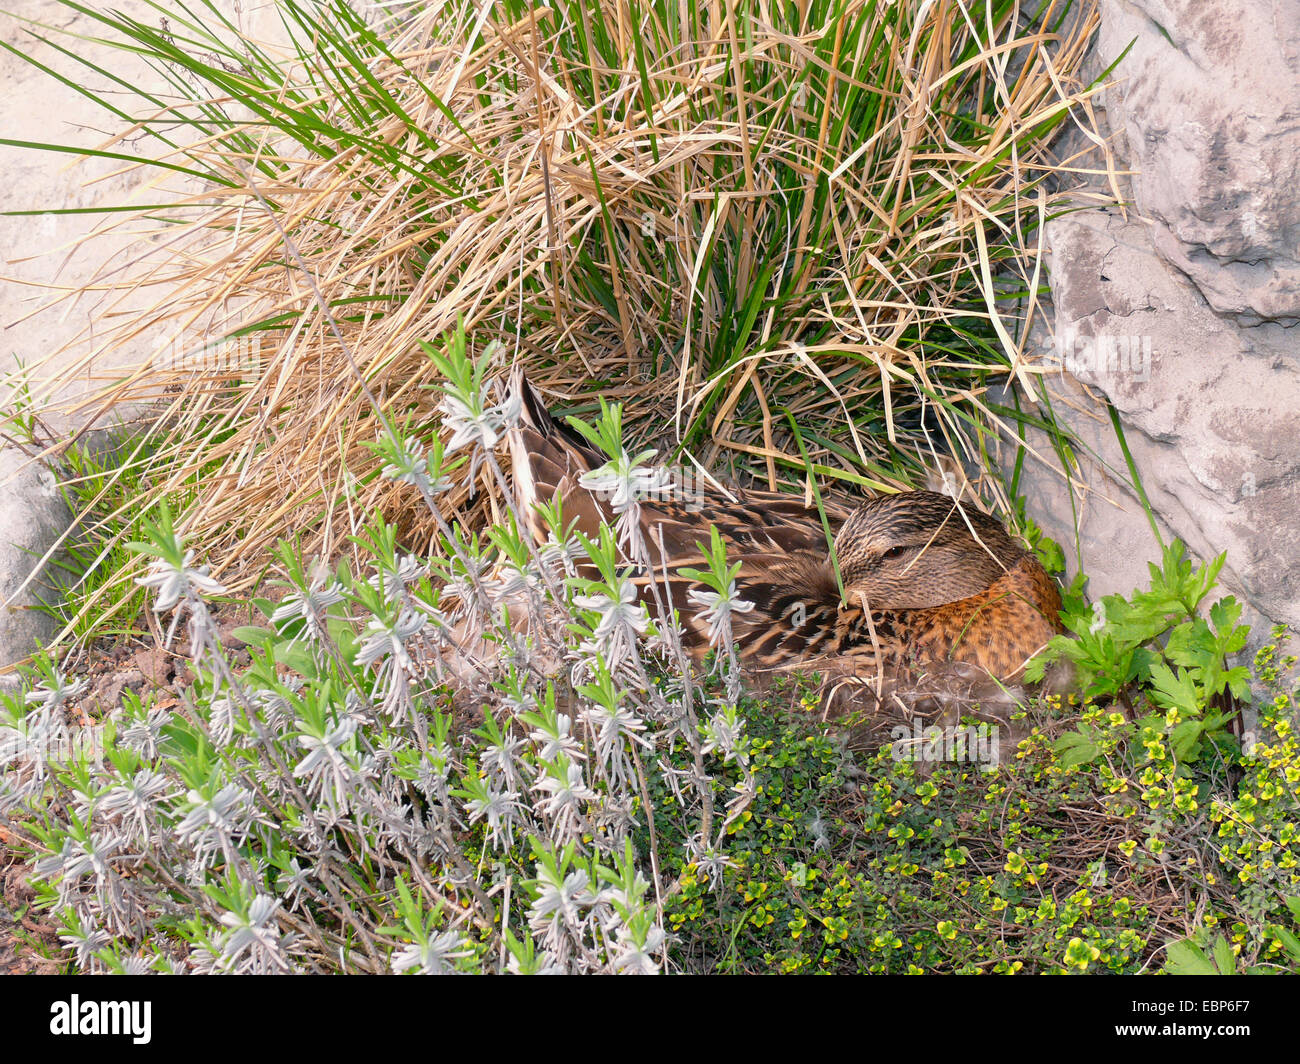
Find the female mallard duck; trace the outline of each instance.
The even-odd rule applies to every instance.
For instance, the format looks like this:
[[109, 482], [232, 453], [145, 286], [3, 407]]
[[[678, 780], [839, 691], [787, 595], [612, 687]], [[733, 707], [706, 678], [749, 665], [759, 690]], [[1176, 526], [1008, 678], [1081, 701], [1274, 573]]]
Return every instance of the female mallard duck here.
[[[1032, 555], [1017, 545], [998, 521], [933, 492], [910, 492], [871, 499], [855, 509], [825, 505], [844, 591], [842, 596], [819, 513], [787, 495], [766, 492], [693, 489], [687, 496], [641, 501], [639, 523], [658, 585], [669, 584], [671, 603], [681, 614], [687, 648], [701, 657], [709, 648], [707, 622], [689, 603], [686, 592], [698, 586], [678, 571], [684, 567], [705, 568], [700, 547], [715, 526], [726, 544], [729, 562], [741, 561], [736, 592], [754, 608], [731, 616], [735, 647], [743, 662], [752, 667], [774, 669], [833, 663], [836, 671], [863, 676], [894, 667], [923, 668], [948, 661], [974, 666], [999, 680], [1017, 680], [1026, 661], [1061, 629], [1059, 591]], [[561, 496], [566, 522], [576, 518], [578, 530], [594, 538], [601, 520], [614, 524], [609, 503], [581, 486], [578, 478], [607, 462], [585, 439], [553, 419], [533, 387], [518, 373], [512, 386], [522, 391], [520, 424], [509, 435], [517, 506], [540, 544], [549, 534], [534, 506]], [[647, 576], [640, 577], [648, 602]]]

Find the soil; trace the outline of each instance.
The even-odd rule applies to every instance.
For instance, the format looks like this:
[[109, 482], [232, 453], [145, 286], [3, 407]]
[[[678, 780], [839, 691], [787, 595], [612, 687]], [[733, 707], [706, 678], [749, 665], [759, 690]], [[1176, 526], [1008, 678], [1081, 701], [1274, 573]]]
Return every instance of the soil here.
[[[67, 678], [89, 681], [79, 698], [68, 700], [67, 724], [90, 726], [118, 707], [122, 694], [129, 689], [144, 698], [152, 696], [152, 705], [159, 708], [180, 707], [183, 693], [195, 679], [190, 669], [183, 625], [177, 632], [174, 649], [167, 649], [158, 641], [138, 637], [100, 641], [65, 662]], [[0, 975], [33, 974], [57, 974], [69, 971], [68, 960], [58, 936], [57, 926], [46, 913], [33, 907], [37, 895], [28, 882], [31, 869], [13, 850], [14, 836], [0, 826]], [[237, 667], [248, 664], [249, 654], [243, 643], [234, 637], [234, 628], [259, 622], [249, 615], [249, 607], [214, 609], [219, 636], [231, 663]]]

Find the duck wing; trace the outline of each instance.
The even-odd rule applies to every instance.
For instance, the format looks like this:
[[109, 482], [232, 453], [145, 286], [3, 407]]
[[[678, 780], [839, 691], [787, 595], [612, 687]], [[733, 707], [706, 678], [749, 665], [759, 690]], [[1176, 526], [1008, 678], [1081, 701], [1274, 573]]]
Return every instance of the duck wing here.
[[[749, 666], [768, 669], [787, 667], [824, 655], [837, 653], [857, 635], [846, 626], [839, 605], [838, 587], [825, 549], [788, 552], [740, 553], [741, 568], [736, 578], [736, 597], [751, 606], [731, 614], [733, 644], [740, 659]], [[644, 574], [636, 578], [644, 601], [663, 600], [678, 612], [684, 644], [693, 653], [701, 657], [711, 646], [709, 606], [691, 598], [690, 592], [708, 589], [681, 573], [679, 568], [660, 566], [653, 575], [654, 588], [648, 587], [651, 577]], [[698, 557], [684, 564], [702, 566], [704, 560]]]
[[[733, 559], [753, 552], [790, 554], [807, 551], [828, 556], [827, 538], [818, 510], [789, 495], [775, 492], [735, 489], [731, 491], [703, 483], [697, 478], [674, 478], [672, 490], [641, 503], [641, 526], [656, 562], [663, 561], [671, 568], [703, 564], [699, 545], [710, 543], [710, 526], [717, 527]], [[558, 492], [567, 523], [577, 517], [577, 530], [594, 539], [602, 521], [612, 525], [616, 518], [606, 500], [579, 485], [579, 477], [605, 464], [607, 458], [570, 427], [561, 423], [550, 413], [537, 389], [516, 369], [510, 386], [522, 394], [520, 422], [508, 435], [516, 503], [536, 543], [545, 543], [549, 531], [536, 512], [537, 503], [549, 504]], [[829, 501], [823, 506], [832, 537], [851, 511]]]
[[[690, 591], [707, 589], [679, 572], [684, 568], [707, 568], [703, 550], [711, 542], [710, 527], [716, 527], [726, 546], [729, 562], [741, 561], [736, 593], [753, 608], [731, 615], [735, 646], [742, 659], [759, 667], [780, 667], [805, 658], [836, 652], [850, 637], [840, 616], [838, 590], [821, 512], [789, 494], [738, 489], [728, 491], [692, 478], [674, 478], [672, 491], [640, 502], [640, 523], [652, 569], [633, 576], [643, 602], [678, 610], [687, 649], [701, 656], [710, 647], [708, 611], [690, 598]], [[594, 539], [602, 522], [613, 525], [616, 518], [607, 500], [580, 485], [580, 476], [605, 464], [607, 458], [576, 432], [555, 419], [532, 384], [517, 370], [511, 386], [522, 391], [520, 424], [508, 435], [517, 504], [536, 543], [544, 544], [550, 532], [536, 511], [536, 503], [549, 503], [559, 493], [566, 523], [576, 521], [577, 530]], [[824, 502], [823, 509], [832, 538], [851, 512], [835, 502]]]
[[579, 434], [553, 417], [538, 392], [519, 369], [512, 376], [510, 388], [522, 397], [519, 423], [511, 428], [507, 436], [516, 506], [535, 542], [540, 545], [547, 541], [549, 530], [537, 511], [537, 504], [551, 504], [558, 494], [562, 502], [566, 523], [577, 517], [579, 530], [593, 538], [601, 522], [612, 518], [607, 506], [579, 484], [579, 477], [604, 463], [604, 457]]

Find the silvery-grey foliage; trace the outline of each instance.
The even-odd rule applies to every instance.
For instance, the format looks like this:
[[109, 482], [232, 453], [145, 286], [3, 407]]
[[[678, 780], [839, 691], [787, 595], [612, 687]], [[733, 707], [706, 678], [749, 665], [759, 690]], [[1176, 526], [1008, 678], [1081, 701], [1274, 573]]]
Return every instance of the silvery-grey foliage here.
[[[649, 776], [660, 781], [705, 882], [719, 881], [721, 833], [754, 795], [735, 690], [710, 703], [686, 669], [657, 682], [654, 652], [685, 661], [673, 618], [646, 604], [634, 583], [646, 554], [634, 525], [639, 498], [664, 487], [658, 473], [627, 453], [593, 475], [592, 487], [608, 493], [620, 528], [597, 546], [614, 552], [596, 581], [583, 542], [555, 536], [508, 559], [444, 524], [442, 558], [395, 549], [378, 524], [370, 573], [299, 561], [279, 601], [264, 608], [266, 640], [242, 632], [252, 662], [237, 669], [221, 643], [208, 601], [223, 591], [168, 526], [158, 532], [158, 555], [140, 582], [156, 594], [154, 609], [187, 626], [195, 683], [174, 701], [127, 697], [104, 718], [109, 748], [63, 759], [39, 756], [86, 687], [53, 669], [0, 707], [0, 818], [19, 829], [24, 820], [41, 828], [24, 834], [36, 882], [65, 925], [64, 946], [77, 970], [221, 972], [376, 971], [655, 972], [665, 970], [669, 939], [645, 852]], [[510, 400], [489, 405], [476, 395], [447, 395], [443, 403], [447, 455], [466, 450], [497, 478], [502, 472], [490, 451], [519, 413]], [[448, 485], [418, 440], [396, 437], [384, 444], [385, 475], [432, 496]], [[729, 592], [692, 595], [717, 647], [731, 655], [731, 616], [751, 607]], [[732, 797], [715, 817], [714, 790]]]

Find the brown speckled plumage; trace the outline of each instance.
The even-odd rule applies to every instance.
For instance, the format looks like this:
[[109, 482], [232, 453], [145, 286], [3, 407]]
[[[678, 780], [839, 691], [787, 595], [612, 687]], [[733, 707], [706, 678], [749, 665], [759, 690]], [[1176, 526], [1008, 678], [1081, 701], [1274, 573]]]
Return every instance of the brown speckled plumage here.
[[[745, 663], [755, 669], [828, 668], [839, 674], [865, 677], [884, 670], [922, 670], [952, 662], [975, 667], [999, 680], [1017, 680], [1026, 660], [1060, 629], [1058, 590], [1034, 558], [1013, 540], [998, 521], [937, 493], [913, 492], [875, 498], [852, 510], [835, 505], [825, 507], [845, 591], [842, 599], [819, 513], [789, 496], [773, 493], [692, 489], [690, 496], [641, 504], [641, 523], [660, 587], [666, 573], [672, 604], [680, 611], [687, 648], [701, 656], [708, 648], [706, 626], [685, 595], [694, 584], [678, 571], [683, 567], [705, 567], [698, 544], [708, 542], [711, 523], [727, 542], [728, 560], [743, 562], [736, 586], [741, 597], [754, 603], [753, 611], [732, 615], [736, 647]], [[531, 386], [519, 376], [513, 385], [524, 390], [523, 425], [511, 435], [513, 472], [520, 511], [530, 516], [532, 534], [541, 542], [547, 534], [532, 505], [562, 495], [566, 520], [578, 519], [578, 529], [593, 537], [600, 520], [612, 517], [603, 501], [579, 486], [578, 476], [604, 462], [578, 435], [554, 421]]]

